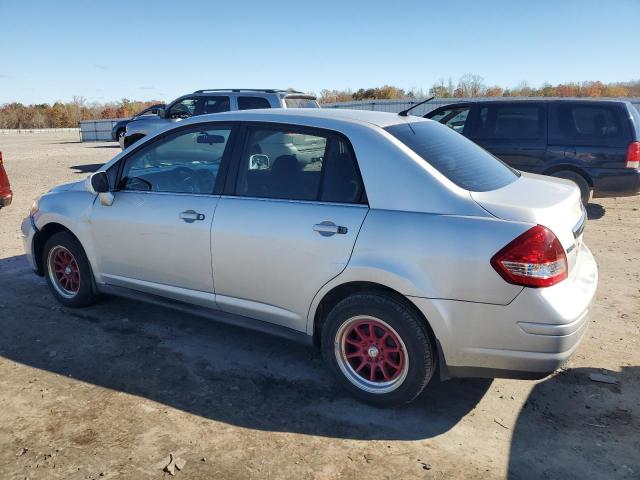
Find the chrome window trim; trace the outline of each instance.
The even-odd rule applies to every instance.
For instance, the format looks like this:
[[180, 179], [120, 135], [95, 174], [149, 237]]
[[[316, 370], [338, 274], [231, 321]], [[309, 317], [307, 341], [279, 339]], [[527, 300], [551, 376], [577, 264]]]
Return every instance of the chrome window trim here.
[[273, 198], [249, 196], [227, 195], [221, 195], [220, 198], [225, 198], [247, 200], [270, 201], [272, 202], [285, 203], [308, 204], [313, 205], [336, 206], [341, 206], [365, 208], [369, 209], [369, 205], [360, 203], [352, 203], [330, 202], [314, 200], [307, 200], [287, 199]]
[[222, 195], [211, 193], [200, 193], [178, 192], [169, 192], [149, 191], [139, 190], [141, 191], [133, 190], [116, 190], [112, 192], [113, 194], [122, 193], [148, 194], [159, 195], [174, 195], [185, 196], [208, 197], [214, 197], [218, 198]]

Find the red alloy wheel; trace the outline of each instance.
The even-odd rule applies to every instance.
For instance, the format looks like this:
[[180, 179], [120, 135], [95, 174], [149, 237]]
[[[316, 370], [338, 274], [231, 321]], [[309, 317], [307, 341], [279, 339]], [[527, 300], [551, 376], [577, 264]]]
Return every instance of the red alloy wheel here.
[[80, 272], [76, 261], [73, 255], [66, 248], [58, 246], [52, 256], [52, 268], [56, 281], [61, 288], [70, 294], [76, 294], [80, 288]]
[[346, 360], [356, 374], [366, 381], [376, 383], [385, 383], [392, 382], [400, 377], [403, 371], [406, 361], [404, 348], [396, 333], [385, 324], [374, 319], [369, 318], [357, 321], [351, 324], [343, 337], [343, 350]]

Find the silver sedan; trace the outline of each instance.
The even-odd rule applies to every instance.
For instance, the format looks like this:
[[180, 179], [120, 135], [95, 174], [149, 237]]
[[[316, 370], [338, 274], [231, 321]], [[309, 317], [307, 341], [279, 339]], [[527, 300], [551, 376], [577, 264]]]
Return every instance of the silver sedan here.
[[578, 188], [569, 181], [517, 172], [451, 129], [430, 120], [377, 112], [291, 109], [234, 112], [196, 117], [158, 132], [122, 152], [85, 181], [58, 186], [37, 200], [22, 225], [26, 253], [35, 272], [45, 276], [54, 296], [67, 307], [86, 307], [102, 294], [124, 296], [318, 345], [337, 381], [358, 398], [380, 405], [396, 405], [414, 400], [436, 374], [442, 379], [463, 376], [539, 378], [553, 371], [573, 353], [584, 333], [598, 280], [595, 260], [582, 240], [585, 217]]

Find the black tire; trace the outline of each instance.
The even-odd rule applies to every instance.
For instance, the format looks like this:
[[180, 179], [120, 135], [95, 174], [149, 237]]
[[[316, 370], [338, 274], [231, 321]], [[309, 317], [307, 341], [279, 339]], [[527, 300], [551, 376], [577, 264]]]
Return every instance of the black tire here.
[[[339, 302], [329, 313], [322, 327], [321, 340], [323, 358], [341, 385], [353, 395], [363, 401], [380, 406], [398, 406], [412, 401], [422, 392], [434, 374], [436, 367], [436, 358], [429, 332], [422, 318], [402, 302], [389, 295], [373, 292], [361, 292], [353, 295]], [[377, 377], [373, 382], [362, 378], [371, 375], [371, 368], [361, 364], [354, 369], [347, 355], [361, 355], [356, 361], [385, 362], [383, 355], [383, 347], [389, 347], [388, 352], [402, 348], [393, 349], [396, 334], [404, 350], [406, 362], [399, 361], [399, 354], [386, 353], [387, 356], [396, 355], [392, 360], [403, 367], [396, 370], [391, 366], [391, 372], [383, 371], [382, 365], [373, 368]], [[387, 344], [369, 347], [362, 347], [368, 342], [362, 337], [358, 337], [359, 328], [366, 328], [367, 317], [373, 319], [377, 335], [384, 338], [386, 326]], [[363, 340], [359, 348], [346, 341], [347, 336], [351, 342], [355, 337]], [[349, 354], [344, 348], [357, 348], [358, 352]], [[355, 370], [363, 368], [362, 373], [358, 374]], [[391, 379], [385, 381], [388, 372]]]
[[[97, 295], [95, 291], [93, 274], [87, 257], [79, 241], [69, 232], [58, 232], [51, 236], [44, 245], [42, 263], [47, 283], [56, 300], [66, 306], [75, 308], [88, 306], [96, 301]], [[56, 261], [60, 256], [63, 261], [62, 267], [66, 266], [63, 271], [56, 274], [55, 270]], [[68, 263], [64, 263], [65, 259], [70, 259]], [[63, 283], [68, 281], [71, 283]]]
[[124, 136], [126, 131], [124, 128], [120, 128], [122, 129], [118, 129], [116, 133], [116, 141], [119, 141], [121, 136]]
[[579, 188], [581, 193], [582, 203], [586, 206], [591, 198], [592, 190], [588, 182], [585, 177], [578, 173], [573, 171], [565, 170], [552, 173], [551, 176], [570, 180], [577, 184]]

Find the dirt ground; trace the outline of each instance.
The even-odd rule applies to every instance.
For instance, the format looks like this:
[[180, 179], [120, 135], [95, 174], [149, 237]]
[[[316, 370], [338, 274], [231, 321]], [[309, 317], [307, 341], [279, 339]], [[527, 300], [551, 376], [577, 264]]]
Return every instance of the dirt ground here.
[[[591, 204], [585, 238], [600, 266], [600, 285], [590, 327], [567, 368], [541, 381], [463, 379], [431, 384], [415, 404], [389, 411], [362, 405], [335, 387], [318, 354], [313, 348], [127, 300], [108, 298], [96, 306], [81, 310], [64, 309], [52, 299], [43, 279], [31, 273], [23, 254], [19, 226], [34, 197], [57, 184], [79, 179], [120, 151], [112, 143], [79, 144], [76, 134], [0, 135], [0, 146], [15, 195], [14, 203], [0, 213], [0, 479], [160, 479], [170, 451], [187, 462], [175, 478], [190, 479], [479, 478], [556, 478], [569, 479], [640, 478], [640, 198], [604, 199]], [[593, 382], [588, 374], [606, 370], [619, 381], [614, 385]]]

